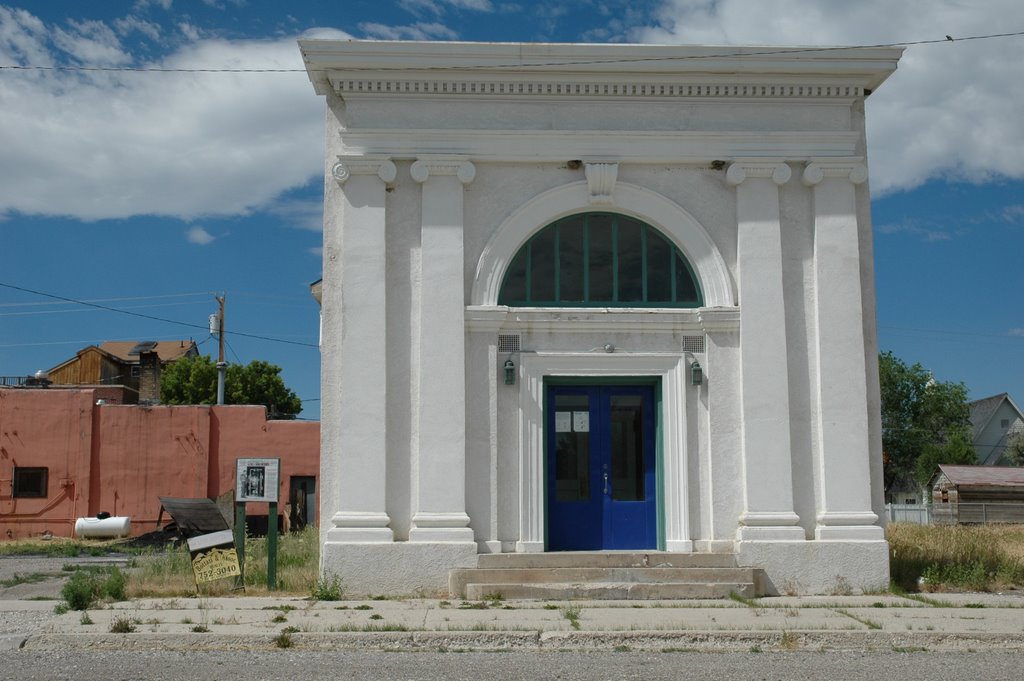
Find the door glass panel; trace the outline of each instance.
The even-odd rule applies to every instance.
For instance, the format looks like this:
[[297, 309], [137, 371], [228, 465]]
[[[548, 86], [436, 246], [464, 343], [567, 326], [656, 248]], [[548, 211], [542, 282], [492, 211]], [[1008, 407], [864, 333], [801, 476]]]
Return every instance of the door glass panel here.
[[562, 394], [555, 396], [554, 414], [555, 420], [555, 496], [557, 501], [587, 501], [590, 497], [590, 482], [589, 475], [590, 461], [589, 440], [590, 436], [589, 399], [588, 395], [570, 395]]
[[611, 447], [610, 451], [612, 480], [611, 493], [613, 500], [624, 501], [641, 501], [645, 499], [644, 487], [643, 408], [643, 397], [639, 395], [611, 395], [610, 402]]

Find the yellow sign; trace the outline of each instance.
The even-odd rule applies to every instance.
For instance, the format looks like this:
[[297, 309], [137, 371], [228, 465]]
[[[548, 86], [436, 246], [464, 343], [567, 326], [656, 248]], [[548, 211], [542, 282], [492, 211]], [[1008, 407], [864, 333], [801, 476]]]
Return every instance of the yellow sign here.
[[228, 548], [213, 547], [205, 551], [199, 552], [193, 556], [192, 563], [196, 583], [203, 583], [240, 575], [241, 573], [236, 552], [233, 546]]

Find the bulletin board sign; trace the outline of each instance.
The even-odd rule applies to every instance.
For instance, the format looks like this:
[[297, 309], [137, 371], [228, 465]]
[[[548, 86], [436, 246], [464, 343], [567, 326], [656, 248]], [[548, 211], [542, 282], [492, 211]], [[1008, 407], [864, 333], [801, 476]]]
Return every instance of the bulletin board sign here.
[[243, 458], [236, 460], [236, 491], [235, 498], [236, 502], [263, 502], [276, 503], [278, 499], [278, 494], [280, 475], [280, 459], [276, 458], [268, 459], [249, 459]]

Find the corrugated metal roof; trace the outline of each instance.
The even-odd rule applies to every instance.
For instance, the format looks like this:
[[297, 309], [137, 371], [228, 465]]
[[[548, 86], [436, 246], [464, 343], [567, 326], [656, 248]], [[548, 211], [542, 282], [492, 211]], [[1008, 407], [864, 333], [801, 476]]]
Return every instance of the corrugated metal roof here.
[[942, 464], [938, 467], [952, 483], [958, 486], [992, 486], [1011, 487], [1024, 486], [1024, 468], [1018, 467], [972, 466], [963, 466]]

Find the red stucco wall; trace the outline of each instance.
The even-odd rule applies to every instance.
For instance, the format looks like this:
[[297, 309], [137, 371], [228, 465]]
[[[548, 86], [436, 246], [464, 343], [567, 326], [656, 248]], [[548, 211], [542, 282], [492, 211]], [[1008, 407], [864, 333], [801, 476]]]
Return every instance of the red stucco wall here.
[[[234, 487], [235, 458], [281, 458], [280, 513], [287, 502], [290, 476], [319, 476], [319, 422], [267, 421], [263, 406], [178, 406], [96, 405], [97, 394], [92, 390], [44, 390], [0, 389], [0, 539], [35, 536], [48, 531], [57, 536], [72, 536], [75, 519], [103, 512], [131, 518], [132, 535], [155, 530], [160, 507], [158, 496], [214, 497]], [[47, 498], [12, 498], [13, 467], [48, 467]], [[248, 514], [267, 514], [266, 505], [249, 504]]]

